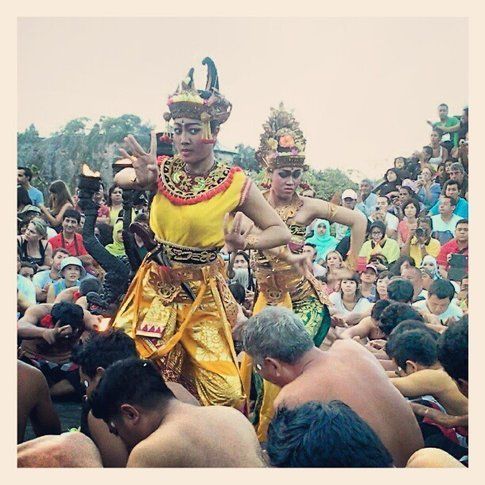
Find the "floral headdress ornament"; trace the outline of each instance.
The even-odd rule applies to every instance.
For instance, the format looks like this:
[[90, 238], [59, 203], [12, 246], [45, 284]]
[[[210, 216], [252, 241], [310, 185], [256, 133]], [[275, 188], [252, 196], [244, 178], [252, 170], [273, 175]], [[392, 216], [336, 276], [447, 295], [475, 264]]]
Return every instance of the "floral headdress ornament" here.
[[186, 77], [180, 84], [175, 92], [168, 99], [167, 104], [170, 112], [165, 112], [163, 116], [167, 124], [167, 134], [162, 141], [169, 141], [170, 135], [170, 129], [169, 124], [170, 120], [183, 117], [200, 120], [203, 125], [203, 137], [202, 141], [205, 143], [215, 143], [211, 128], [211, 121], [218, 125], [224, 123], [229, 118], [232, 107], [231, 103], [219, 93], [219, 81], [216, 66], [211, 58], [207, 57], [203, 59], [202, 64], [207, 66], [207, 80], [205, 90], [199, 90], [195, 88], [193, 76], [194, 68], [190, 69]]
[[271, 171], [277, 168], [290, 166], [303, 168], [305, 170], [309, 169], [305, 162], [305, 151], [306, 141], [300, 128], [298, 123], [291, 112], [287, 111], [282, 102], [277, 109], [271, 108], [270, 115], [268, 119], [263, 125], [264, 132], [260, 135], [260, 145], [256, 153], [256, 158], [267, 170]]

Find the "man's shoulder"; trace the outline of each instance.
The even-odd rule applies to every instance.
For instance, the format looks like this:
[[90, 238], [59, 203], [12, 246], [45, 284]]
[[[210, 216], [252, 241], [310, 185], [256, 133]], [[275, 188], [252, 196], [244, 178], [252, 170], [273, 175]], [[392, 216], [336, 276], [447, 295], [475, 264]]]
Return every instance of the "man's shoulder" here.
[[56, 243], [61, 241], [61, 233], [59, 233], [49, 239], [48, 242], [52, 244], [52, 243]]

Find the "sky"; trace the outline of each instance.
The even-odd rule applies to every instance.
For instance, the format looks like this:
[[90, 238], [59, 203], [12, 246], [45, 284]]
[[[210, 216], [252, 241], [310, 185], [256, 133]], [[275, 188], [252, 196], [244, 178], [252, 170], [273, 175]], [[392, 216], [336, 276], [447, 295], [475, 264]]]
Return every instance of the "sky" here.
[[33, 122], [42, 136], [47, 136], [75, 117], [88, 117], [95, 122], [101, 115], [114, 116], [132, 113], [161, 129], [164, 125], [162, 118], [166, 100], [191, 67], [195, 67], [196, 86], [205, 86], [206, 69], [200, 62], [207, 55], [213, 58], [219, 70], [220, 90], [233, 104], [233, 113], [221, 130], [219, 141], [230, 150], [240, 142], [257, 148], [262, 123], [268, 118], [270, 108], [282, 102], [294, 112], [307, 140], [307, 161], [315, 169], [335, 168], [353, 169], [374, 178], [380, 177], [397, 155], [409, 155], [429, 142], [428, 119], [437, 120], [437, 105], [446, 101], [452, 114], [459, 114], [468, 102], [468, 26], [466, 18], [185, 18], [19, 18], [18, 26], [18, 130], [22, 131]]

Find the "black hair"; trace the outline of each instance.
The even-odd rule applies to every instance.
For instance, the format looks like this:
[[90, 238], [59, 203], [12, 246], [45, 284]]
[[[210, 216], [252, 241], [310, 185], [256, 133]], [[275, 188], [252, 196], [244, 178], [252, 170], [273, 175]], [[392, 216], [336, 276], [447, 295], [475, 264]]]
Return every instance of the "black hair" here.
[[24, 175], [28, 178], [29, 182], [32, 180], [32, 176], [33, 176], [32, 170], [28, 167], [23, 166], [19, 166], [18, 165], [17, 170], [22, 170], [24, 171]]
[[402, 255], [391, 265], [389, 271], [392, 277], [393, 276], [399, 276], [401, 273], [401, 267], [404, 262], [408, 262], [411, 266], [415, 266], [415, 262], [413, 258], [409, 256], [405, 255]]
[[458, 189], [459, 192], [462, 188], [461, 185], [457, 180], [449, 179], [443, 185], [442, 190], [442, 194], [445, 194], [446, 192], [446, 188], [450, 185], [457, 185]]
[[412, 301], [414, 293], [414, 289], [412, 284], [409, 280], [399, 277], [398, 277], [391, 280], [387, 288], [388, 298], [396, 302], [406, 303], [410, 303]]
[[96, 388], [89, 399], [94, 417], [108, 421], [119, 413], [121, 404], [139, 405], [144, 408], [153, 409], [159, 404], [175, 397], [172, 392], [166, 385], [156, 366], [150, 361], [137, 358], [130, 358], [115, 362], [108, 367]]
[[115, 189], [119, 188], [122, 190], [123, 190], [119, 185], [115, 184], [114, 184], [108, 188], [108, 197], [106, 202], [106, 206], [111, 207], [112, 204], [111, 197], [112, 194]]
[[273, 466], [280, 467], [340, 467], [344, 468], [353, 467], [392, 467], [393, 462], [390, 454], [372, 428], [356, 413], [347, 405], [341, 401], [333, 400], [327, 403], [314, 401], [308, 402], [293, 409], [280, 408], [271, 421], [268, 432], [267, 451]]
[[418, 218], [418, 228], [422, 223], [426, 223], [429, 226], [432, 231], [433, 227], [433, 221], [431, 217], [426, 215], [424, 215], [419, 217]]
[[413, 320], [424, 321], [424, 319], [418, 311], [406, 303], [398, 302], [394, 302], [382, 311], [378, 324], [380, 330], [388, 337], [394, 328], [400, 323], [405, 320]]
[[438, 359], [437, 354], [437, 341], [425, 332], [418, 330], [411, 330], [399, 334], [395, 340], [392, 349], [392, 356], [398, 366], [405, 370], [407, 360], [409, 360], [418, 364], [428, 367], [436, 363]]
[[376, 321], [379, 321], [381, 315], [385, 308], [387, 308], [392, 302], [388, 300], [378, 300], [374, 305], [372, 308], [371, 313], [371, 318]]
[[237, 282], [236, 282], [229, 284], [229, 289], [234, 297], [237, 303], [242, 304], [245, 300], [246, 294], [244, 286]]
[[70, 325], [73, 331], [73, 334], [80, 333], [84, 328], [84, 312], [81, 306], [73, 303], [63, 302], [52, 305], [51, 314], [54, 325], [59, 321], [60, 326], [66, 325]]
[[91, 278], [86, 278], [81, 281], [79, 287], [79, 291], [81, 295], [85, 296], [90, 292], [101, 293], [102, 291], [102, 285], [98, 279], [93, 277], [92, 278], [90, 277]]
[[377, 280], [385, 279], [390, 277], [390, 272], [386, 270], [384, 270], [378, 274]]
[[315, 249], [316, 249], [316, 245], [310, 242], [306, 241], [304, 242], [304, 246], [309, 246]]
[[405, 202], [402, 207], [403, 215], [405, 210], [408, 205], [413, 205], [416, 209], [416, 218], [419, 217], [420, 211], [421, 213], [421, 208], [419, 203], [415, 198], [411, 198]]
[[81, 220], [81, 213], [75, 209], [69, 208], [68, 210], [67, 208], [63, 215], [63, 221], [67, 218], [71, 218], [75, 219], [79, 224]]
[[419, 331], [424, 332], [430, 336], [437, 343], [440, 334], [436, 331], [427, 326], [424, 321], [420, 320], [411, 320], [405, 320], [398, 324], [392, 331], [388, 337], [387, 341], [385, 345], [385, 351], [388, 356], [392, 358], [394, 350], [394, 343], [399, 335], [406, 332], [411, 331]]
[[449, 109], [448, 105], [445, 103], [440, 103], [442, 104], [438, 105], [438, 109], [440, 107], [444, 107], [448, 109]]
[[71, 360], [80, 367], [85, 374], [91, 378], [95, 376], [97, 367], [106, 369], [115, 362], [132, 357], [138, 357], [135, 341], [124, 332], [118, 329], [111, 329], [104, 332], [92, 334], [89, 339], [82, 344], [76, 345], [73, 349]]
[[427, 145], [428, 146], [423, 146], [423, 152], [427, 152], [425, 153], [431, 157], [432, 157], [433, 153], [433, 149], [432, 147]]
[[455, 228], [455, 230], [457, 226], [461, 224], [467, 224], [468, 226], [469, 222], [467, 218], [466, 220], [465, 218], [463, 219], [459, 219], [461, 220], [457, 221]]
[[385, 223], [379, 220], [375, 220], [377, 221], [372, 222], [369, 228], [369, 234], [371, 233], [374, 228], [378, 228], [382, 233], [385, 238], [386, 234], [386, 227]]
[[450, 325], [444, 333], [440, 337], [438, 341], [438, 358], [444, 369], [454, 380], [462, 379], [468, 382], [468, 315], [466, 315], [458, 321]]
[[434, 294], [439, 300], [447, 298], [451, 301], [456, 293], [455, 288], [452, 283], [448, 280], [442, 279], [438, 279], [432, 282], [430, 286], [428, 292], [428, 298]]
[[29, 268], [34, 270], [35, 273], [37, 268], [37, 266], [36, 265], [31, 263], [27, 261], [21, 261], [21, 268]]
[[18, 209], [20, 205], [26, 206], [27, 205], [32, 205], [32, 202], [28, 193], [27, 189], [20, 185], [18, 185], [17, 188], [17, 207]]

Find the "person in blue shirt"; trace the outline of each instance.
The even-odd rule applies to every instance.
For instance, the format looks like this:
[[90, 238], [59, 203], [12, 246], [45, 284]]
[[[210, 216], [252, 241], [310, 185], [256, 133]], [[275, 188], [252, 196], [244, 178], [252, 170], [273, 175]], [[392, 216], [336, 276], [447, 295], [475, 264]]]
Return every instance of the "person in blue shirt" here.
[[32, 175], [33, 175], [31, 169], [27, 167], [18, 167], [18, 173], [17, 177], [18, 185], [20, 185], [26, 189], [31, 200], [33, 205], [38, 206], [41, 204], [44, 204], [44, 197], [42, 192], [36, 188], [31, 185]]
[[[464, 219], [468, 219], [468, 202], [463, 198], [459, 197], [460, 192], [461, 188], [459, 183], [455, 180], [448, 180], [443, 186], [442, 195], [450, 198], [456, 200], [456, 206], [453, 213]], [[439, 214], [439, 201], [429, 210], [429, 215], [432, 216]]]

